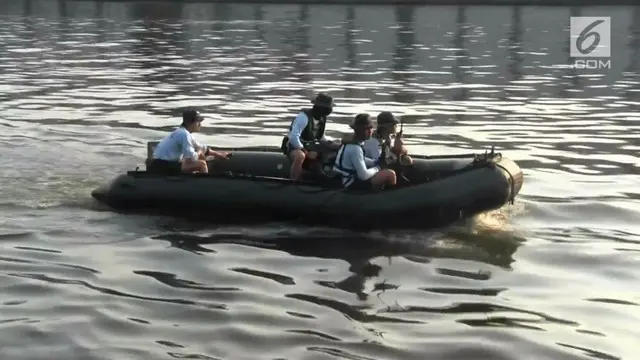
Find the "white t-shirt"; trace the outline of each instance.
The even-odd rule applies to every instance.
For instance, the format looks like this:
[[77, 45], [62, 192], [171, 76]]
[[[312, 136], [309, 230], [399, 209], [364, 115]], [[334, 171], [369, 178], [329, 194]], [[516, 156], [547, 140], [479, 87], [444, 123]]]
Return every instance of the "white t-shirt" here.
[[197, 142], [189, 131], [183, 127], [180, 127], [172, 132], [159, 143], [154, 150], [153, 154], [153, 158], [169, 161], [179, 161], [183, 158], [190, 158], [194, 160], [198, 160], [198, 150], [204, 149], [204, 146]]
[[[379, 167], [375, 166], [375, 160], [365, 157], [363, 149], [360, 145], [354, 144], [345, 144], [338, 151], [334, 165], [334, 170], [342, 175], [342, 184], [346, 187], [352, 184], [356, 177], [363, 181], [368, 180], [380, 171]], [[339, 163], [341, 159], [343, 163]]]

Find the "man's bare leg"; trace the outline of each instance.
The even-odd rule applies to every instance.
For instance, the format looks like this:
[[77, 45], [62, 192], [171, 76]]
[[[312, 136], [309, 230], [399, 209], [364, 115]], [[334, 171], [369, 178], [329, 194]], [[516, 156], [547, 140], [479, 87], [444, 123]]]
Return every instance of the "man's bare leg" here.
[[192, 160], [188, 161], [183, 161], [181, 164], [181, 168], [182, 172], [189, 173], [197, 172], [204, 173], [208, 173], [208, 166], [206, 161], [204, 160], [197, 160], [195, 161]]
[[391, 186], [396, 185], [397, 181], [397, 177], [395, 171], [388, 169], [383, 169], [373, 176], [371, 182], [374, 187], [379, 188], [385, 185]]
[[289, 152], [289, 156], [292, 162], [290, 169], [290, 179], [295, 181], [299, 179], [302, 173], [302, 167], [303, 163], [306, 158], [305, 154], [302, 150], [296, 149]]

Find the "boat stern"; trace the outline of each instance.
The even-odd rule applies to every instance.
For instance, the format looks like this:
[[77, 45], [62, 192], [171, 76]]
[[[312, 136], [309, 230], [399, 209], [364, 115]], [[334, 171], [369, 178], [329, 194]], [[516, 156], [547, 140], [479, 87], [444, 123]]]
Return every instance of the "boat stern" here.
[[102, 203], [106, 203], [107, 200], [109, 195], [109, 184], [104, 184], [96, 188], [91, 192], [91, 196], [98, 201]]
[[91, 191], [91, 196], [99, 202], [113, 208], [118, 208], [126, 200], [128, 200], [127, 192], [122, 191], [125, 188], [131, 188], [132, 178], [126, 174], [121, 174], [107, 183], [99, 186]]
[[509, 184], [509, 202], [513, 203], [514, 200], [521, 190], [523, 186], [524, 178], [522, 170], [515, 161], [507, 158], [502, 158], [494, 164], [502, 171]]

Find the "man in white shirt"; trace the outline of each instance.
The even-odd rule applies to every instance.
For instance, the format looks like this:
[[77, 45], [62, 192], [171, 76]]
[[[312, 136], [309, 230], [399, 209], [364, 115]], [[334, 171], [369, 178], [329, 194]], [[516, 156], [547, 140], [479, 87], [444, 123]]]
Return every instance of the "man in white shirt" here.
[[330, 139], [325, 134], [325, 129], [327, 117], [332, 112], [334, 105], [333, 98], [325, 94], [321, 93], [311, 102], [315, 105], [310, 109], [303, 109], [296, 117], [290, 126], [288, 135], [284, 137], [282, 145], [282, 150], [291, 159], [290, 179], [297, 180], [300, 178], [305, 160], [316, 160], [318, 153], [307, 149], [308, 144], [315, 142], [327, 143], [329, 147], [334, 149], [338, 147], [339, 143], [330, 143]]
[[154, 150], [152, 158], [147, 167], [147, 171], [166, 174], [174, 174], [198, 172], [203, 173], [208, 173], [208, 168], [206, 160], [206, 156], [212, 156], [216, 158], [228, 159], [229, 153], [220, 153], [212, 150], [202, 145], [194, 139], [192, 133], [200, 131], [201, 123], [204, 118], [197, 110], [187, 110], [183, 112], [183, 121], [180, 127], [172, 132], [159, 143]]
[[342, 182], [345, 187], [351, 189], [359, 189], [368, 190], [385, 186], [392, 186], [396, 184], [397, 180], [395, 171], [388, 169], [380, 169], [380, 167], [374, 166], [377, 161], [364, 156], [363, 142], [371, 137], [373, 128], [373, 123], [370, 118], [369, 114], [358, 114], [351, 125], [354, 130], [353, 140], [343, 144], [338, 152], [334, 166], [334, 170], [342, 175]]
[[[377, 128], [369, 139], [364, 142], [364, 146], [365, 156], [379, 161], [379, 163], [385, 162], [388, 164], [395, 162], [400, 157], [402, 165], [410, 165], [413, 161], [407, 154], [407, 150], [404, 146], [401, 133], [397, 135], [397, 125], [401, 122], [390, 112], [380, 112], [377, 117]], [[380, 158], [382, 155], [386, 155], [384, 159]], [[393, 140], [393, 146], [390, 145]]]

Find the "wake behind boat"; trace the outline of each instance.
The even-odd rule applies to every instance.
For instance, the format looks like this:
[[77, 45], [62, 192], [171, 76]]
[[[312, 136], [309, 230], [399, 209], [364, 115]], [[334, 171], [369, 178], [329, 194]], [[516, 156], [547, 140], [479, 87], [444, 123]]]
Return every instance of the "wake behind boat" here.
[[[142, 170], [129, 171], [91, 192], [94, 198], [118, 211], [127, 212], [151, 212], [208, 219], [215, 222], [276, 221], [292, 221], [317, 225], [364, 229], [404, 228], [411, 229], [438, 227], [491, 210], [497, 209], [514, 200], [523, 185], [523, 175], [519, 165], [494, 151], [474, 154], [434, 156], [412, 155], [413, 164], [396, 169], [402, 180], [395, 186], [379, 190], [344, 189], [339, 176], [331, 171], [336, 154], [335, 150], [322, 153], [317, 170], [306, 173], [301, 181], [288, 180], [291, 161], [277, 148], [238, 148], [224, 150], [234, 155], [226, 161], [208, 161], [211, 172], [207, 174], [189, 173], [165, 175]], [[148, 159], [157, 142], [149, 142], [148, 147]]]

